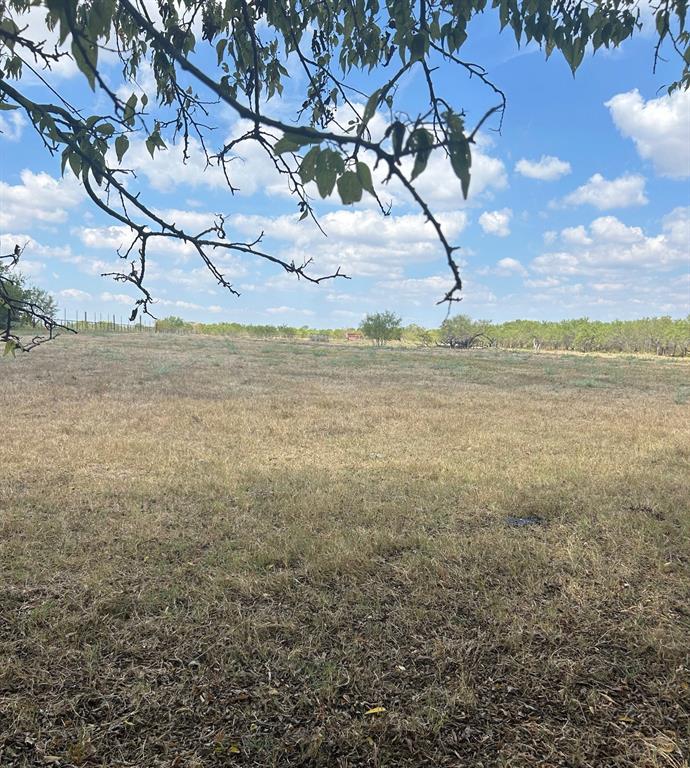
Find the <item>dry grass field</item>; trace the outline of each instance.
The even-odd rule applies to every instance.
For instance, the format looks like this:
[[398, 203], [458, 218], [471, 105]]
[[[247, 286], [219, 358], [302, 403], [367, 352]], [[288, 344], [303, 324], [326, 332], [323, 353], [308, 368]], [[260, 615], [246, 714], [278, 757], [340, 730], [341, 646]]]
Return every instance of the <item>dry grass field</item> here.
[[[495, 352], [353, 348], [161, 335], [69, 337], [1, 365], [3, 389], [0, 500], [0, 765], [194, 768], [224, 766], [435, 767], [622, 766], [678, 768], [690, 760], [690, 364], [682, 361]], [[510, 524], [534, 515], [534, 525]]]

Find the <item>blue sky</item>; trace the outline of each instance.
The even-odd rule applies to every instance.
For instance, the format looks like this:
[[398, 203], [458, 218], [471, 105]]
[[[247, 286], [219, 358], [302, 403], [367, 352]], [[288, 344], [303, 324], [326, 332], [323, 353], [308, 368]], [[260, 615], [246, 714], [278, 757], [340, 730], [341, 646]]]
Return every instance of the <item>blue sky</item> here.
[[[643, 33], [616, 51], [587, 56], [575, 78], [558, 54], [547, 63], [539, 49], [518, 49], [510, 33], [499, 34], [494, 13], [476, 21], [463, 56], [484, 65], [507, 96], [508, 106], [500, 135], [490, 123], [475, 148], [470, 198], [463, 202], [457, 180], [441, 158], [432, 161], [417, 185], [443, 223], [450, 240], [457, 244], [466, 288], [459, 312], [499, 321], [515, 318], [555, 319], [578, 316], [607, 319], [667, 314], [685, 317], [690, 308], [690, 92], [665, 96], [665, 86], [678, 75], [676, 65], [664, 64], [652, 74], [654, 38]], [[263, 230], [265, 250], [298, 260], [312, 255], [316, 271], [325, 273], [340, 265], [351, 278], [314, 286], [300, 282], [253, 258], [223, 258], [222, 267], [242, 295], [237, 299], [216, 285], [201, 263], [182, 247], [163, 247], [151, 254], [149, 287], [158, 300], [156, 315], [176, 314], [190, 320], [344, 327], [357, 325], [364, 313], [392, 308], [408, 322], [437, 326], [447, 310], [435, 304], [450, 283], [440, 246], [400, 187], [382, 188], [382, 199], [393, 202], [392, 215], [382, 219], [373, 200], [343, 208], [336, 199], [317, 203], [326, 238], [309, 222], [299, 222], [296, 204], [260, 153], [248, 149], [233, 167], [240, 194], [231, 196], [218, 172], [203, 173], [199, 154], [183, 167], [179, 148], [171, 147], [152, 162], [142, 144], [134, 143], [125, 164], [137, 171], [137, 188], [152, 206], [192, 229], [202, 229], [217, 211], [228, 215], [228, 235], [234, 240], [251, 240]], [[61, 179], [58, 162], [43, 153], [36, 137], [18, 112], [1, 112], [0, 237], [3, 253], [28, 240], [23, 270], [33, 282], [51, 291], [70, 318], [80, 313], [126, 316], [137, 294], [99, 275], [117, 265], [116, 250], [127, 234], [93, 209], [68, 171]], [[482, 86], [445, 67], [437, 73], [442, 91], [455, 106], [465, 108], [470, 126], [493, 101]], [[68, 61], [49, 77], [73, 101], [90, 110], [100, 103]], [[298, 69], [290, 67], [292, 78], [281, 101], [270, 105], [281, 118], [290, 120], [300, 102], [304, 81]], [[423, 79], [414, 73], [401, 84], [400, 103], [416, 114], [424, 100]], [[236, 135], [241, 127], [228, 109], [215, 114], [218, 137]], [[151, 88], [145, 72], [138, 85], [120, 83], [114, 67], [106, 70], [122, 94]], [[372, 92], [380, 82], [376, 75], [355, 84]], [[39, 16], [32, 17], [32, 27], [45, 37]], [[374, 130], [385, 125], [382, 115], [375, 117]], [[37, 99], [42, 87], [34, 82], [30, 89]]]

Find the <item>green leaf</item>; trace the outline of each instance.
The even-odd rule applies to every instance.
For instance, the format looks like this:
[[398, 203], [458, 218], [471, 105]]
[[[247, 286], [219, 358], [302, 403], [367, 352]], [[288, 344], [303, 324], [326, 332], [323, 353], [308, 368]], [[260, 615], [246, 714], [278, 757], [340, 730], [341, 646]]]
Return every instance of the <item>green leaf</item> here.
[[19, 108], [19, 106], [17, 105], [8, 104], [4, 102], [0, 102], [0, 111], [6, 111], [15, 110]]
[[407, 145], [407, 149], [415, 154], [415, 162], [411, 176], [411, 180], [413, 180], [422, 173], [425, 169], [432, 150], [433, 138], [427, 130], [422, 128], [418, 128], [413, 131], [408, 140]]
[[217, 55], [218, 65], [220, 65], [223, 59], [228, 40], [225, 38], [219, 40], [216, 46], [216, 51]]
[[303, 146], [311, 144], [318, 143], [320, 139], [304, 136], [300, 134], [285, 133], [274, 146], [274, 151], [279, 155], [288, 152], [294, 152], [298, 150]]
[[97, 127], [96, 130], [98, 133], [106, 137], [110, 137], [114, 133], [114, 129], [113, 125], [109, 123], [105, 123]]
[[362, 187], [357, 173], [351, 171], [347, 171], [338, 178], [337, 185], [339, 194], [343, 203], [347, 205], [360, 201], [362, 197]]
[[410, 44], [411, 60], [414, 61], [422, 60], [424, 58], [426, 51], [426, 37], [423, 33], [418, 33], [413, 36]]
[[318, 158], [321, 152], [321, 148], [318, 146], [313, 146], [302, 160], [299, 170], [300, 177], [303, 183], [306, 183], [314, 179], [316, 172], [316, 166]]
[[460, 179], [463, 196], [466, 199], [468, 195], [470, 180], [471, 156], [470, 143], [464, 133], [464, 126], [462, 118], [458, 115], [450, 111], [443, 114], [447, 124], [449, 135], [448, 151], [450, 155], [451, 165], [455, 174]]
[[380, 95], [381, 91], [380, 89], [374, 92], [370, 97], [365, 108], [362, 119], [361, 128], [363, 128], [370, 120], [374, 116]]
[[160, 134], [160, 124], [156, 121], [156, 126], [153, 132], [150, 134], [145, 143], [147, 149], [152, 158], [156, 149], [168, 149]]
[[126, 135], [122, 134], [123, 135], [119, 135], [115, 141], [115, 149], [118, 161], [121, 162], [123, 157], [127, 151], [129, 147], [129, 140]]
[[134, 123], [134, 119], [136, 107], [138, 99], [136, 94], [132, 93], [125, 105], [123, 119], [125, 123], [131, 127]]
[[98, 50], [97, 46], [91, 44], [83, 38], [73, 38], [71, 49], [72, 56], [79, 69], [86, 78], [93, 92], [95, 90], [95, 72], [97, 65]]
[[463, 197], [467, 199], [469, 189], [470, 179], [471, 155], [469, 142], [464, 138], [451, 145], [450, 152], [451, 165], [456, 175], [460, 180], [462, 189]]
[[69, 152], [68, 159], [70, 167], [75, 176], [78, 178], [81, 172], [82, 168], [82, 161], [80, 156], [75, 152]]
[[358, 179], [362, 188], [371, 194], [375, 196], [375, 192], [373, 184], [371, 172], [368, 166], [364, 162], [358, 161], [356, 166]]
[[394, 155], [397, 160], [402, 150], [403, 139], [405, 132], [405, 127], [403, 123], [397, 121], [392, 124], [391, 129], [393, 148]]
[[333, 191], [336, 181], [337, 176], [344, 171], [344, 162], [341, 156], [336, 152], [329, 149], [324, 149], [320, 154], [316, 162], [316, 170], [315, 179], [319, 193], [322, 198], [328, 197]]
[[6, 341], [4, 348], [3, 357], [12, 354], [13, 357], [16, 357], [16, 351], [18, 344], [13, 340], [11, 339]]

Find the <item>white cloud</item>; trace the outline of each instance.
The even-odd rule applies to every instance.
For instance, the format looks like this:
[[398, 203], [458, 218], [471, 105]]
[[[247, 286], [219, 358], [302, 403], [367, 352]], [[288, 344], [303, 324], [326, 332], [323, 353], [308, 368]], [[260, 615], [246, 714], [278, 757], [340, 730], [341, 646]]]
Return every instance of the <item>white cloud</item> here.
[[507, 237], [510, 233], [510, 221], [512, 217], [512, 210], [508, 208], [494, 211], [486, 211], [480, 215], [478, 221], [485, 233], [492, 234], [501, 237]]
[[24, 127], [28, 124], [23, 114], [18, 109], [10, 112], [0, 112], [0, 134], [2, 138], [12, 142], [16, 142], [20, 140], [22, 136]]
[[606, 277], [602, 282], [620, 282], [620, 275], [628, 276], [632, 270], [669, 270], [690, 263], [690, 208], [676, 208], [663, 218], [660, 234], [648, 235], [639, 227], [629, 226], [612, 216], [598, 217], [586, 228], [582, 227], [585, 236], [577, 242], [567, 235], [570, 230], [562, 230], [561, 235], [562, 248], [539, 256], [532, 261], [531, 266], [534, 271], [553, 277], [580, 275], [597, 275]]
[[196, 303], [183, 300], [178, 300], [156, 299], [154, 303], [154, 308], [160, 306], [179, 309], [194, 310], [202, 310], [217, 313], [222, 311], [222, 307], [215, 305], [207, 306]]
[[520, 174], [529, 178], [545, 181], [554, 181], [572, 172], [570, 163], [553, 156], [543, 155], [538, 161], [531, 161], [523, 158], [518, 161], [515, 167], [515, 171]]
[[[208, 311], [214, 313], [222, 312], [222, 307], [215, 305], [204, 305], [196, 302], [192, 302], [185, 300], [172, 300], [154, 297], [154, 301], [152, 305], [152, 309], [155, 313], [156, 308], [164, 307], [168, 309], [190, 310], [197, 311]], [[136, 298], [127, 294], [107, 292], [102, 292], [99, 297], [101, 302], [107, 303], [122, 304], [133, 308]]]
[[[135, 93], [140, 100], [144, 94], [150, 103], [154, 102], [157, 96], [157, 85], [152, 65], [149, 61], [144, 60], [138, 68], [137, 77], [135, 81], [129, 79], [121, 84], [115, 92], [119, 99], [125, 102], [129, 99], [132, 93]], [[154, 4], [156, 12], [158, 9], [157, 4]]]
[[315, 314], [314, 311], [307, 309], [300, 309], [288, 306], [280, 306], [276, 307], [268, 307], [265, 311], [270, 314], [296, 314], [306, 316], [311, 316]]
[[[56, 78], [62, 79], [72, 77], [80, 72], [70, 53], [69, 40], [62, 46], [58, 46], [59, 38], [59, 25], [51, 30], [46, 23], [47, 9], [42, 6], [31, 6], [20, 13], [8, 11], [27, 39], [45, 41], [45, 50], [51, 52], [57, 50], [62, 53], [68, 53], [51, 63], [49, 75], [51, 79]], [[24, 68], [23, 78], [34, 84], [39, 84], [38, 79], [28, 68]], [[44, 71], [40, 73], [45, 77], [49, 74]]]
[[56, 294], [61, 298], [73, 300], [78, 301], [90, 301], [92, 298], [91, 294], [85, 291], [79, 289], [73, 288], [63, 289]]
[[601, 210], [644, 205], [649, 202], [645, 194], [645, 180], [643, 176], [627, 174], [610, 181], [597, 172], [587, 182], [565, 197], [563, 202], [567, 205], [576, 205], [589, 204]]
[[[227, 183], [220, 168], [214, 165], [208, 166], [201, 146], [198, 140], [192, 137], [189, 142], [189, 158], [185, 163], [183, 157], [184, 149], [182, 143], [168, 144], [167, 149], [156, 152], [153, 159], [147, 150], [144, 139], [134, 139], [122, 161], [122, 167], [133, 170], [139, 176], [143, 176], [155, 191], [173, 193], [181, 186], [188, 190], [194, 188], [204, 187], [215, 190], [227, 187]], [[115, 165], [116, 161], [113, 150], [108, 160]], [[127, 180], [127, 186], [132, 187], [133, 183]]]
[[637, 89], [629, 92], [618, 94], [605, 103], [619, 132], [625, 137], [633, 140], [640, 157], [651, 161], [657, 174], [674, 178], [690, 178], [690, 91], [682, 89], [676, 91], [672, 94], [645, 101]]
[[21, 184], [12, 185], [0, 180], [0, 229], [13, 228], [31, 228], [62, 223], [67, 220], [69, 210], [77, 206], [83, 198], [83, 192], [74, 178], [70, 175], [58, 180], [44, 172], [36, 173], [24, 168], [20, 174]]
[[[387, 280], [377, 283], [376, 288], [388, 296], [394, 295], [396, 300], [407, 301], [414, 306], [424, 306], [441, 299], [452, 286], [452, 281], [448, 273], [420, 278], [404, 278], [392, 280]], [[496, 303], [496, 296], [489, 288], [482, 284], [475, 282], [471, 275], [464, 275], [463, 280], [463, 304], [469, 304], [474, 306]]]
[[497, 262], [496, 269], [497, 274], [505, 276], [515, 274], [526, 275], [527, 271], [519, 260], [510, 257], [506, 257], [501, 259]]
[[[145, 177], [149, 185], [159, 192], [174, 192], [183, 187], [186, 193], [193, 189], [226, 190], [228, 202], [233, 198], [225, 175], [216, 161], [208, 161], [198, 138], [190, 137], [188, 147], [188, 159], [184, 160], [184, 146], [181, 140], [175, 144], [169, 143], [167, 149], [155, 153], [153, 159], [147, 150], [143, 139], [132, 140], [129, 149], [123, 159], [122, 166], [133, 170], [139, 175]], [[240, 196], [250, 196], [261, 192], [271, 195], [289, 195], [288, 187], [264, 149], [254, 141], [246, 141], [237, 146], [233, 155], [229, 156], [227, 166], [228, 177]], [[245, 121], [238, 121], [216, 149], [211, 144], [208, 148], [210, 154], [214, 154], [227, 142], [244, 134], [250, 126]], [[117, 162], [113, 151], [109, 159], [113, 164]], [[219, 198], [218, 207], [223, 208], [222, 198]]]
[[[154, 289], [161, 282], [167, 282], [182, 286], [193, 291], [214, 294], [217, 282], [205, 265], [193, 266], [200, 263], [200, 257], [194, 247], [179, 240], [161, 237], [151, 237], [147, 247], [147, 284]], [[135, 232], [125, 225], [112, 225], [104, 227], [79, 227], [72, 230], [88, 248], [125, 252], [135, 236]], [[207, 253], [226, 279], [233, 280], [247, 274], [247, 262], [256, 261], [260, 257], [245, 256], [225, 249], [209, 247]], [[172, 209], [155, 211], [166, 220], [173, 222], [179, 227], [192, 234], [196, 234], [212, 224], [215, 216], [210, 213]], [[99, 272], [122, 271], [124, 262], [118, 260], [110, 264], [92, 259], [89, 264], [98, 264]], [[234, 240], [233, 234], [229, 229], [228, 236]], [[259, 235], [260, 229], [252, 235]], [[180, 265], [190, 264], [186, 268]]]
[[[449, 160], [436, 151], [423, 174], [414, 181], [416, 190], [435, 210], [454, 209], [464, 204], [460, 182], [454, 173]], [[500, 159], [493, 157], [483, 150], [480, 145], [472, 150], [472, 170], [469, 190], [468, 203], [482, 196], [488, 196], [491, 192], [505, 189], [508, 185], [508, 179], [504, 163]], [[403, 162], [403, 169], [409, 176], [414, 161], [410, 160]], [[405, 198], [406, 193], [401, 191], [399, 195]]]
[[115, 303], [133, 306], [136, 300], [135, 298], [126, 294], [116, 294], [109, 292], [102, 292], [99, 297], [102, 302]]
[[688, 260], [690, 260], [690, 207], [677, 207], [664, 217], [662, 221], [662, 228], [665, 235], [672, 247], [679, 249], [684, 250], [688, 256]]
[[561, 280], [557, 278], [551, 277], [539, 279], [527, 279], [523, 282], [525, 286], [531, 288], [550, 288], [561, 285]]
[[18, 244], [24, 248], [22, 259], [29, 257], [38, 256], [46, 258], [56, 258], [62, 261], [72, 261], [76, 258], [72, 255], [71, 247], [68, 245], [52, 246], [46, 245], [37, 241], [32, 237], [25, 233], [7, 233], [0, 234], [0, 250], [4, 253], [13, 249], [15, 244]]
[[32, 258], [22, 258], [20, 263], [19, 272], [24, 276], [33, 278], [39, 276], [44, 272], [46, 266], [44, 262], [31, 259]]
[[[614, 216], [606, 216], [598, 218], [591, 223], [590, 230], [593, 240], [598, 243], [627, 244], [638, 243], [644, 241], [645, 237], [643, 231], [640, 227], [635, 227], [627, 226]], [[581, 244], [590, 244], [592, 240], [588, 241]]]
[[[561, 231], [560, 236], [566, 242], [576, 245], [587, 245], [591, 243], [591, 241], [584, 226], [580, 225], [579, 226], [566, 228]], [[545, 242], [554, 242], [557, 236], [557, 233], [551, 233], [555, 236], [549, 240], [545, 238]]]
[[450, 274], [434, 275], [421, 278], [404, 278], [379, 282], [376, 287], [383, 290], [387, 293], [414, 299], [421, 298], [432, 301], [440, 299], [452, 288], [453, 284]]
[[[282, 258], [300, 263], [306, 258], [314, 258], [313, 273], [334, 269], [340, 265], [349, 276], [401, 275], [405, 265], [429, 262], [443, 255], [435, 230], [420, 213], [385, 217], [373, 210], [341, 209], [327, 214], [319, 219], [327, 238], [309, 221], [299, 222], [297, 215], [286, 215], [273, 218], [261, 216], [238, 215], [230, 217], [227, 229], [242, 236], [255, 236], [257, 232], [265, 231], [267, 239], [276, 242], [276, 247], [265, 247]], [[452, 243], [466, 226], [467, 216], [461, 210], [438, 215], [446, 235]]]
[[603, 293], [619, 292], [627, 288], [626, 283], [621, 282], [617, 283], [607, 282], [600, 283], [592, 283], [591, 285], [592, 289], [598, 292]]

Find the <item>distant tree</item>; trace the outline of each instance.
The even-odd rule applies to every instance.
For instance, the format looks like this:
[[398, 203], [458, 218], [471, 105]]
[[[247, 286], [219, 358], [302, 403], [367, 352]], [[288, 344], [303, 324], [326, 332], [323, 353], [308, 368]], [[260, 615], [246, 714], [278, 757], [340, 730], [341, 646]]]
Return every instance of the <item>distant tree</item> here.
[[368, 314], [360, 324], [359, 329], [367, 338], [372, 340], [378, 346], [382, 346], [388, 341], [400, 339], [402, 335], [401, 318], [391, 311], [386, 311], [380, 313]]
[[491, 332], [492, 326], [489, 321], [473, 320], [467, 315], [462, 314], [445, 320], [441, 327], [441, 344], [460, 349], [467, 349], [481, 344], [490, 345], [494, 343], [494, 338]]
[[157, 320], [155, 326], [157, 331], [170, 331], [175, 330], [179, 331], [192, 329], [192, 324], [177, 316], [170, 316]]
[[424, 346], [431, 346], [435, 340], [436, 332], [425, 328], [416, 324], [410, 324], [403, 329], [403, 338], [407, 341]]

